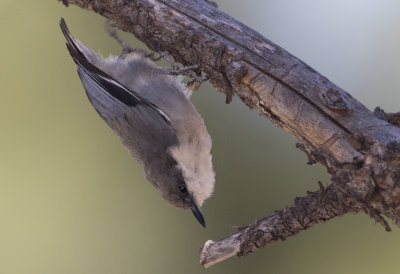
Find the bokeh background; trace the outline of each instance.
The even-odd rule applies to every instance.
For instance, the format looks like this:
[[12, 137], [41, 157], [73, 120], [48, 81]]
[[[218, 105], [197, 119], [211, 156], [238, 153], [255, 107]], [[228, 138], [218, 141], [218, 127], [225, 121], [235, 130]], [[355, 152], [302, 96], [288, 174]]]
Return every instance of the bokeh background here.
[[[166, 204], [151, 185], [144, 179], [142, 169], [92, 108], [84, 93], [73, 62], [68, 54], [58, 24], [60, 17], [65, 17], [74, 36], [105, 55], [119, 53], [121, 47], [104, 32], [104, 18], [73, 6], [67, 8], [55, 0], [0, 0], [0, 11], [0, 274], [24, 274], [193, 273], [384, 273], [399, 273], [400, 229], [393, 226], [393, 232], [387, 233], [364, 214], [348, 215], [317, 226], [285, 241], [273, 245], [242, 259], [233, 258], [204, 271], [198, 263], [198, 250], [207, 239], [217, 240], [233, 231], [231, 225], [251, 223], [257, 216], [267, 215], [290, 204], [295, 196], [304, 196], [307, 190], [316, 190], [318, 179], [327, 185], [330, 179], [322, 166], [306, 166], [306, 156], [295, 148], [295, 139], [249, 109], [236, 98], [230, 105], [224, 105], [224, 96], [205, 83], [193, 97], [193, 102], [203, 116], [213, 140], [213, 157], [216, 174], [216, 188], [214, 196], [206, 202], [203, 210], [208, 229], [203, 229], [189, 212], [178, 210]], [[332, 1], [310, 0], [296, 1], [286, 0], [217, 1], [221, 9], [253, 28], [306, 62], [357, 98], [371, 109], [378, 105], [389, 111], [399, 111], [400, 41], [400, 2], [395, 0], [342, 0]], [[136, 46], [144, 46], [128, 35], [123, 36]]]

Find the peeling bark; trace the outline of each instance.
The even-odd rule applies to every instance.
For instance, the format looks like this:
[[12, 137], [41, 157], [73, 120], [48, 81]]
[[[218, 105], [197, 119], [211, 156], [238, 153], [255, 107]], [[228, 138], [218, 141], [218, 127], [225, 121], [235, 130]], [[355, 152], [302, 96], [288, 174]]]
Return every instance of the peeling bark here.
[[173, 56], [176, 61], [186, 65], [200, 64], [199, 70], [210, 75], [210, 81], [218, 91], [225, 92], [228, 103], [235, 94], [249, 107], [256, 110], [275, 124], [295, 136], [301, 142], [296, 146], [307, 154], [310, 164], [321, 162], [332, 175], [331, 185], [325, 190], [314, 192], [303, 198], [296, 198], [292, 205], [267, 217], [263, 217], [237, 232], [217, 242], [208, 241], [201, 253], [202, 265], [208, 266], [234, 255], [243, 256], [274, 242], [282, 240], [312, 226], [349, 212], [364, 212], [390, 230], [382, 215], [386, 216], [400, 226], [400, 114], [388, 114], [378, 108], [373, 113], [345, 91], [303, 62], [266, 38], [217, 9], [212, 1], [192, 0], [62, 0], [65, 5], [72, 4], [94, 11], [112, 20], [118, 28], [133, 34], [154, 51], [158, 43]]

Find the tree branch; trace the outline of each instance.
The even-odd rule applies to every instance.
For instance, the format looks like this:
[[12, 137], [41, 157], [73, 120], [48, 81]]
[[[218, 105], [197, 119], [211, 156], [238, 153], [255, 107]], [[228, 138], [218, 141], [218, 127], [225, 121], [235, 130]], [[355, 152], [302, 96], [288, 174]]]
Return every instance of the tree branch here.
[[202, 262], [208, 265], [235, 254], [242, 256], [273, 242], [284, 239], [314, 225], [348, 212], [357, 212], [362, 210], [389, 229], [388, 225], [381, 215], [385, 215], [399, 225], [400, 221], [400, 142], [399, 114], [389, 115], [375, 110], [374, 114], [349, 94], [303, 62], [266, 38], [217, 9], [210, 0], [63, 0], [64, 5], [70, 3], [96, 12], [110, 19], [121, 29], [132, 33], [154, 51], [158, 43], [173, 56], [176, 61], [186, 65], [200, 64], [199, 70], [211, 76], [210, 81], [216, 89], [226, 94], [226, 101], [230, 102], [233, 95], [239, 96], [244, 103], [296, 137], [300, 142], [297, 147], [307, 153], [310, 163], [322, 162], [332, 175], [332, 185], [325, 191], [321, 190], [305, 197], [296, 199], [291, 206], [268, 217], [261, 218], [242, 230], [216, 243], [208, 242], [202, 253]]
[[321, 186], [319, 191], [309, 193], [306, 197], [300, 198], [296, 198], [293, 204], [283, 210], [277, 211], [267, 217], [263, 217], [256, 220], [251, 224], [247, 226], [239, 228], [239, 232], [233, 234], [217, 242], [207, 241], [200, 253], [200, 263], [206, 268], [220, 261], [235, 255], [242, 256], [276, 242], [285, 240], [287, 237], [295, 235], [301, 231], [323, 222], [327, 221], [334, 217], [350, 212], [356, 213], [364, 209], [364, 205], [357, 200], [338, 184], [333, 184], [325, 189]]

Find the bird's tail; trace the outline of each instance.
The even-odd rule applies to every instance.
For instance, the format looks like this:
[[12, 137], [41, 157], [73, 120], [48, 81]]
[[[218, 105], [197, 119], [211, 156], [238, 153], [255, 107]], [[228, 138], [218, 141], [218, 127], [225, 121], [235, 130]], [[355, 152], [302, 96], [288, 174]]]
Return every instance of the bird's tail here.
[[80, 49], [79, 48], [75, 40], [72, 36], [68, 28], [64, 19], [65, 18], [61, 18], [60, 23], [59, 22], [62, 31], [65, 37], [67, 42], [66, 44], [69, 51], [72, 57], [77, 64], [78, 64], [78, 60], [83, 58], [86, 59], [87, 59]]
[[91, 49], [78, 40], [74, 39], [69, 30], [64, 19], [62, 17], [59, 24], [67, 42], [66, 44], [69, 52], [75, 63], [79, 66], [91, 68], [95, 67], [94, 64], [101, 62], [101, 57]]

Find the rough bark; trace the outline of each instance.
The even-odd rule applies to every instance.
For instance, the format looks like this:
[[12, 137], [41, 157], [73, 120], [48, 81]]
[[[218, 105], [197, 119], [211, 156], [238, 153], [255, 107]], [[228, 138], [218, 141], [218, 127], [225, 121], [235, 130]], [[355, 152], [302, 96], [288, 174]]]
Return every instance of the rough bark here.
[[284, 239], [312, 226], [348, 212], [358, 212], [362, 210], [390, 230], [382, 215], [386, 216], [400, 226], [400, 131], [398, 114], [387, 114], [378, 108], [374, 114], [349, 94], [303, 62], [266, 38], [222, 12], [211, 1], [195, 0], [63, 0], [64, 4], [74, 4], [94, 11], [110, 19], [121, 29], [132, 33], [154, 51], [158, 43], [173, 56], [176, 61], [186, 65], [199, 64], [198, 72], [204, 72], [210, 76], [210, 81], [216, 89], [226, 94], [227, 102], [231, 101], [233, 95], [239, 96], [244, 103], [296, 137], [299, 141], [298, 148], [308, 154], [310, 164], [321, 162], [332, 175], [332, 183], [327, 189], [312, 193], [303, 198], [297, 198], [291, 206], [268, 217], [260, 218], [250, 225], [218, 242], [208, 241], [201, 255], [203, 265], [207, 266], [234, 255], [243, 256], [276, 241]]
[[273, 214], [267, 217], [262, 217], [256, 220], [250, 225], [237, 228], [239, 231], [217, 242], [208, 240], [201, 251], [200, 263], [205, 267], [208, 267], [231, 256], [236, 255], [241, 256], [256, 250], [261, 247], [283, 240], [315, 225], [326, 221], [334, 217], [343, 215], [349, 212], [357, 213], [362, 210], [366, 210], [365, 206], [356, 199], [338, 184], [333, 184], [324, 189], [320, 183], [320, 190], [315, 192], [311, 192], [305, 197], [295, 199], [294, 203], [284, 210], [277, 211]]

